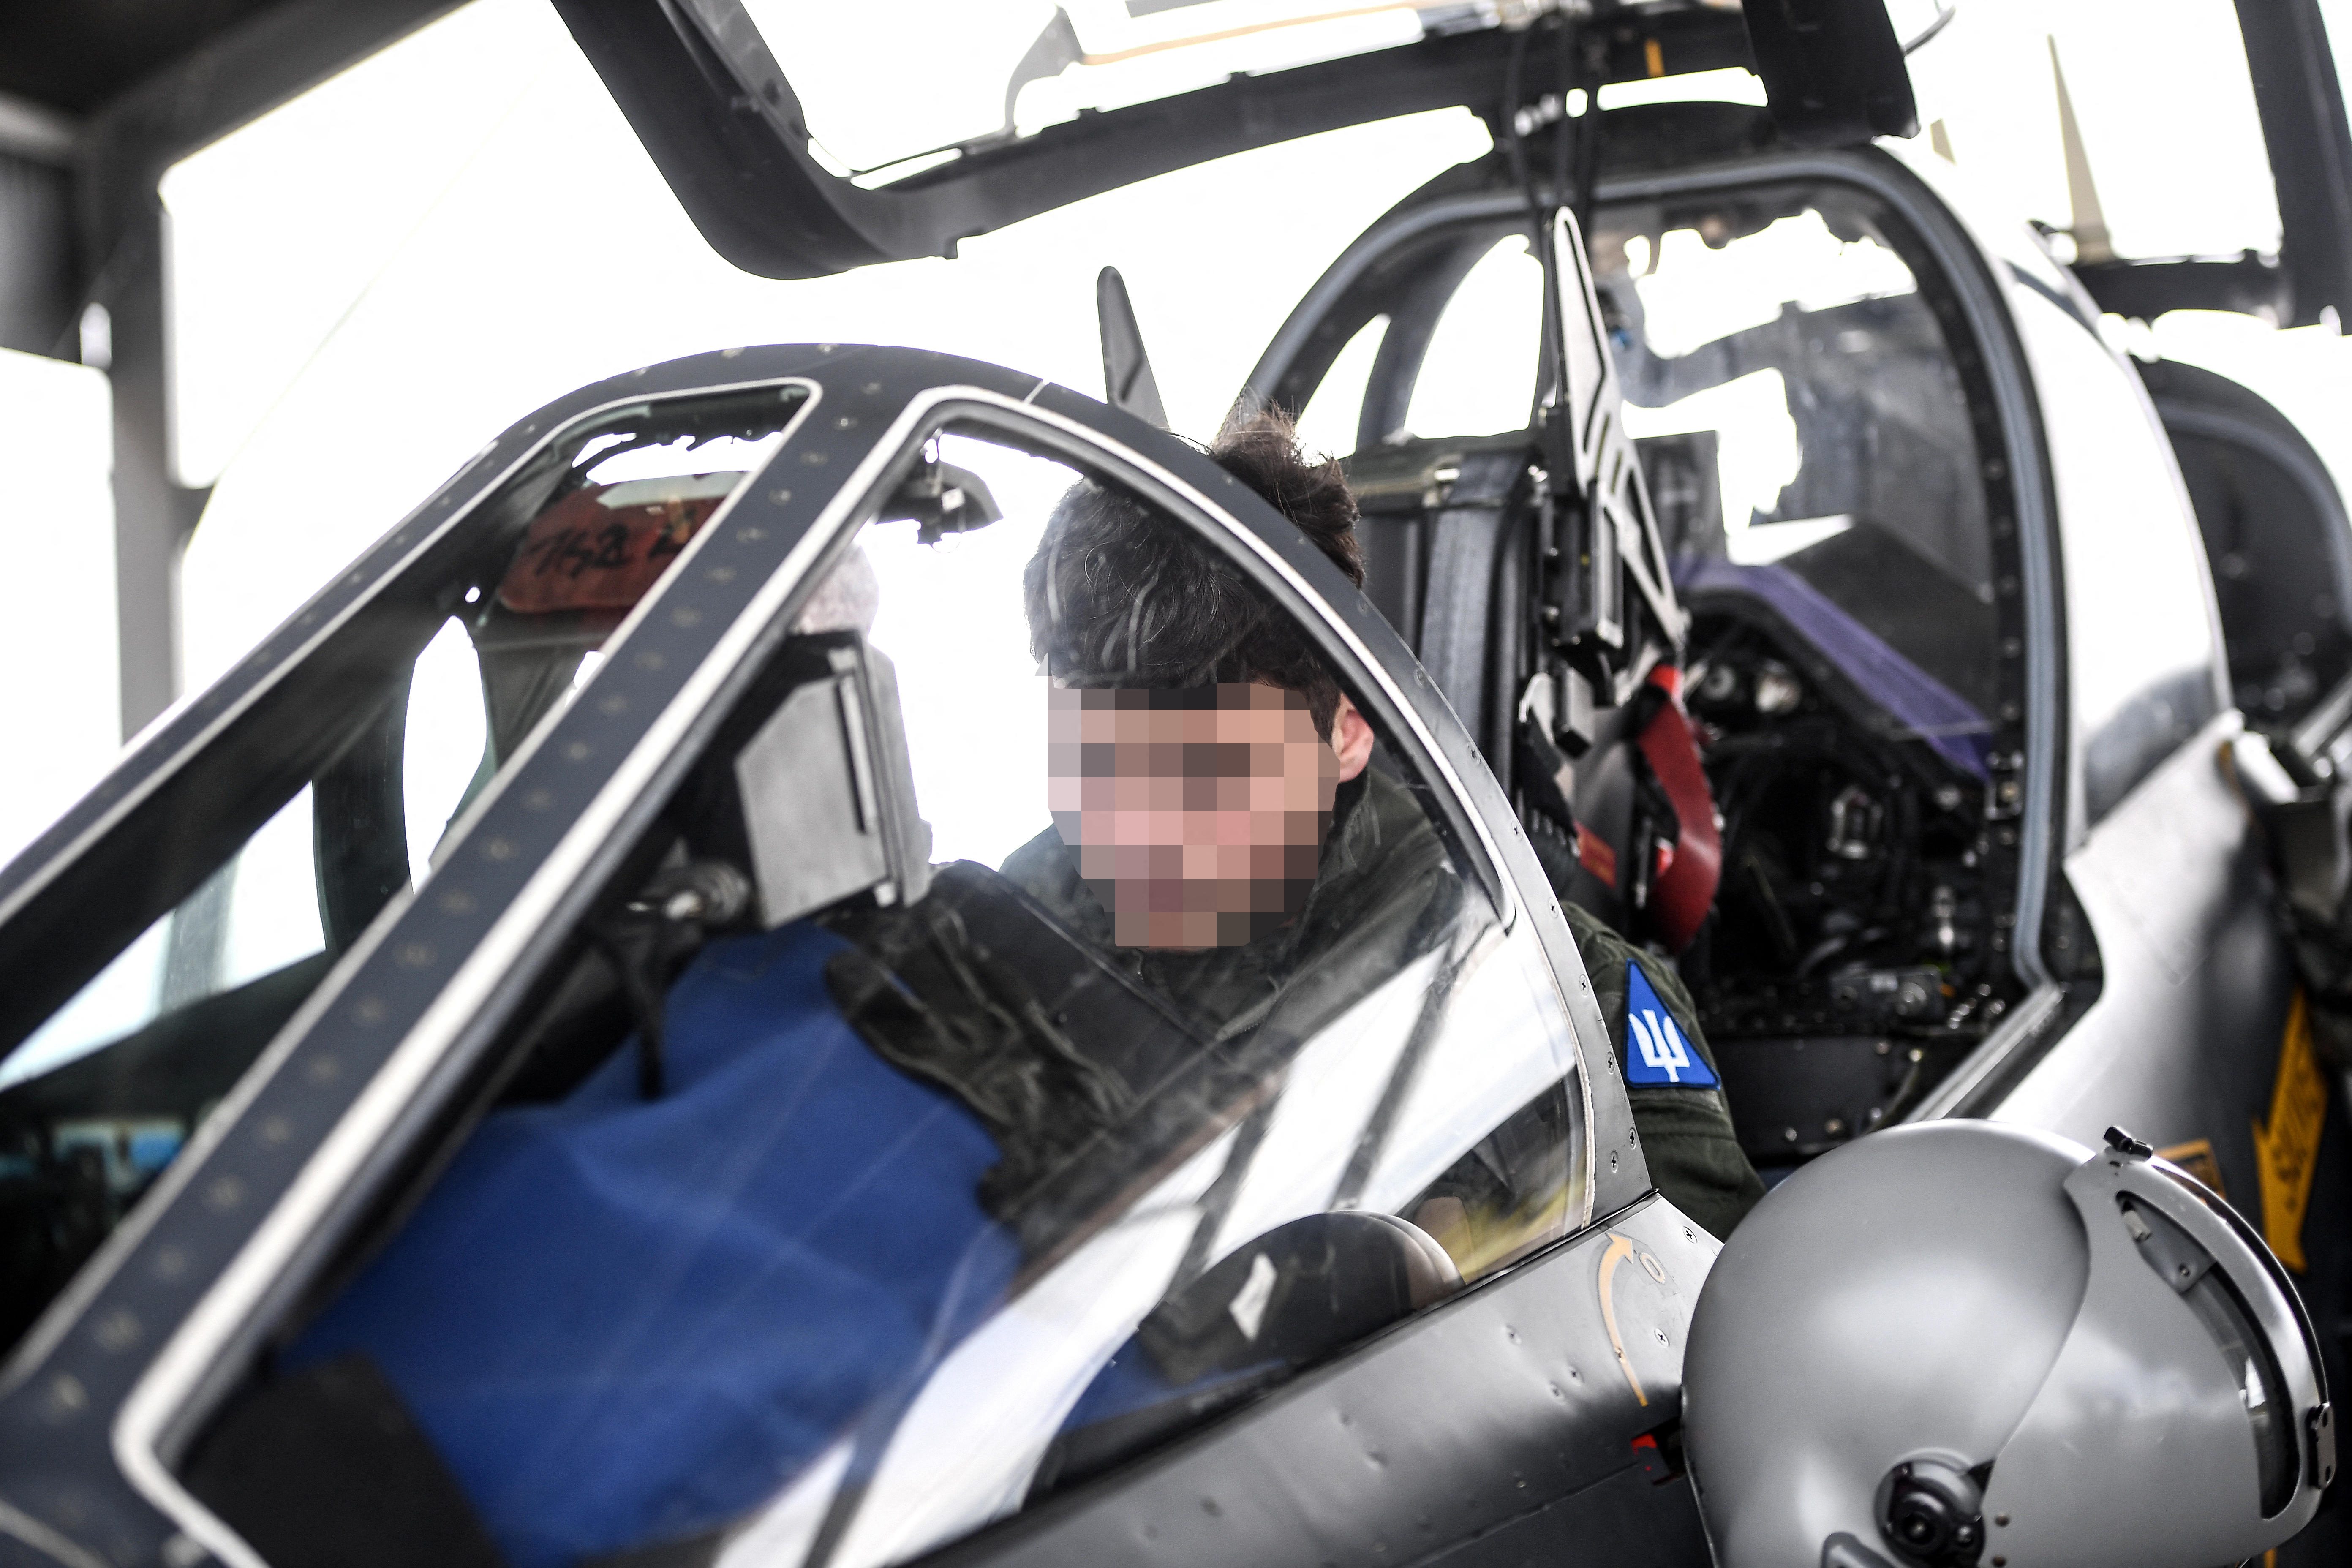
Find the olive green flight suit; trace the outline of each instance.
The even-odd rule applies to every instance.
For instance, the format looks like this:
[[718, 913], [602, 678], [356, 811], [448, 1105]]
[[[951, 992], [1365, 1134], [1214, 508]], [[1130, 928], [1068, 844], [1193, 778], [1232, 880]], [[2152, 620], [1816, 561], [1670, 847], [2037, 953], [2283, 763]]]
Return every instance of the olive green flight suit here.
[[[1719, 1238], [1725, 1238], [1766, 1190], [1738, 1142], [1722, 1089], [1685, 1086], [1643, 1086], [1627, 1082], [1626, 1090], [1651, 1178], [1668, 1201]], [[1693, 999], [1670, 963], [1636, 949], [1592, 913], [1564, 900], [1560, 905], [1571, 927], [1623, 1079], [1627, 1033], [1628, 964], [1636, 962], [1681, 1032], [1719, 1083], [1720, 1074], [1697, 1023]]]
[[[1375, 919], [1374, 910], [1412, 912], [1429, 901], [1420, 888], [1445, 866], [1444, 851], [1412, 793], [1374, 771], [1342, 787], [1318, 888], [1297, 925], [1282, 936], [1243, 947], [1172, 954], [1115, 950], [1149, 984], [1226, 1034], [1255, 1023], [1306, 956], [1342, 944], [1379, 962], [1357, 969], [1381, 979], [1407, 957], [1398, 913]], [[1722, 1089], [1627, 1085], [1627, 1092], [1652, 1178], [1669, 1201], [1720, 1238], [1763, 1196], [1764, 1187], [1737, 1142]], [[1628, 963], [1636, 960], [1684, 1035], [1714, 1071], [1715, 1064], [1696, 1023], [1695, 1005], [1670, 963], [1640, 952], [1588, 911], [1562, 900], [1623, 1075]], [[1109, 920], [1083, 886], [1056, 833], [1049, 828], [1005, 862], [1004, 874], [1080, 934], [1109, 952]]]

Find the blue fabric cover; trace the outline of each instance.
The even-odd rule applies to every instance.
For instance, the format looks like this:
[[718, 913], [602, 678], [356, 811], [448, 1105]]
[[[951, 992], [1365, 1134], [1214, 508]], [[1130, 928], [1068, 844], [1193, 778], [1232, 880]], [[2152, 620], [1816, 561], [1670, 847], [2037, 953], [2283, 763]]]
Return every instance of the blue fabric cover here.
[[974, 1187], [998, 1152], [978, 1121], [953, 1100], [902, 1075], [873, 1054], [840, 1018], [823, 984], [823, 965], [843, 942], [817, 928], [799, 925], [711, 944], [673, 986], [667, 1011], [669, 1093], [650, 1104], [636, 1096], [635, 1050], [621, 1050], [562, 1104], [507, 1109], [489, 1115], [403, 1231], [288, 1353], [293, 1367], [362, 1350], [379, 1364], [458, 1478], [512, 1568], [537, 1568], [715, 1527], [761, 1504], [878, 1399], [894, 1405], [1002, 1298], [1019, 1261], [1015, 1243], [978, 1208]]

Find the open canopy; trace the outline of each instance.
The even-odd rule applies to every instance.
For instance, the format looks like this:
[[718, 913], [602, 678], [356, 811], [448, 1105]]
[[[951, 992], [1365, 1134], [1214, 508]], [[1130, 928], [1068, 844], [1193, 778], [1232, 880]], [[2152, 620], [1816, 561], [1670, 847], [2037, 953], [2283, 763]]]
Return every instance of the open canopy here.
[[[1832, 146], [1920, 132], [1906, 52], [1927, 45], [1958, 9], [1948, 0], [1793, 0], [1747, 8], [1720, 0], [914, 0], [882, 7], [829, 0], [555, 0], [560, 11], [703, 235], [730, 262], [763, 277], [813, 277], [887, 260], [954, 254], [959, 241], [1107, 190], [1273, 142], [1433, 109], [1466, 107], [1507, 138], [1514, 123], [1547, 124], [1577, 89], [1737, 67], [1758, 72], [1784, 141]], [[2087, 251], [2085, 280], [2110, 308], [2145, 316], [2183, 305], [2270, 310], [2295, 322], [2352, 313], [2352, 148], [2315, 0], [2236, 6], [2280, 206], [2279, 256], [2221, 262]], [[2082, 155], [2069, 119], [2069, 178]]]
[[[1076, 0], [876, 8], [801, 0], [678, 0], [658, 8], [608, 0], [557, 0], [559, 9], [706, 238], [733, 264], [770, 278], [815, 276], [879, 261], [954, 253], [957, 241], [1114, 187], [1261, 145], [1432, 109], [1465, 106], [1495, 124], [1580, 87], [1759, 63], [1801, 137], [1832, 142], [1914, 130], [1894, 26], [1877, 0], [1815, 0], [1820, 26], [1792, 29], [1779, 14], [1758, 25], [1718, 0], [1645, 0], [1570, 24], [1557, 0]], [[1824, 70], [1822, 61], [1868, 59], [1874, 70]], [[1749, 47], [1752, 24], [1772, 34], [1760, 51]]]

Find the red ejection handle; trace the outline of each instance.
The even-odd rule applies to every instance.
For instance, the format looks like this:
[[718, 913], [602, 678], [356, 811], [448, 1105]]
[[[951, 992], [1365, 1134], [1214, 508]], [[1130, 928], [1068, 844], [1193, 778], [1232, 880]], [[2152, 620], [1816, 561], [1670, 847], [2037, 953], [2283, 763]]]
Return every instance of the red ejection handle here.
[[1678, 952], [1692, 941], [1713, 901], [1720, 879], [1721, 844], [1711, 790], [1701, 764], [1696, 737], [1680, 700], [1681, 671], [1663, 663], [1649, 677], [1666, 697], [1638, 737], [1640, 750], [1677, 815], [1681, 830], [1670, 862], [1657, 877], [1651, 890], [1648, 911], [1650, 927], [1670, 951]]

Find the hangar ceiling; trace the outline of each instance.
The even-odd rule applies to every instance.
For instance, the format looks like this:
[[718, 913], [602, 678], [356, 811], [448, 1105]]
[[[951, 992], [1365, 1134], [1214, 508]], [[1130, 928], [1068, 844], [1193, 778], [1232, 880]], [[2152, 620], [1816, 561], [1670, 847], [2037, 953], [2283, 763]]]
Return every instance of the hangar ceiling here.
[[93, 113], [131, 88], [192, 55], [274, 5], [275, 0], [36, 0], [0, 11], [0, 91], [78, 119]]

